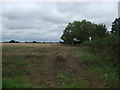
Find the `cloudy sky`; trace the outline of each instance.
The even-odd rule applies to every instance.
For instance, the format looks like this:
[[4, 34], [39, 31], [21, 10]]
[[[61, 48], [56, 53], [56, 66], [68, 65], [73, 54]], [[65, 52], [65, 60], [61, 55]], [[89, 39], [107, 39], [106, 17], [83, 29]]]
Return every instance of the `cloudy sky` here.
[[79, 21], [86, 19], [90, 21], [98, 24], [99, 23], [103, 23], [107, 25], [109, 31], [111, 29], [111, 25], [114, 20], [118, 15], [118, 3], [116, 2], [98, 2], [100, 3], [94, 2], [39, 2], [35, 3], [29, 2], [25, 3], [17, 2], [12, 2], [10, 3], [4, 3], [2, 9], [2, 13], [0, 16], [1, 18], [2, 16], [2, 35], [3, 33], [2, 41], [7, 41], [13, 39], [13, 40], [26, 41], [34, 41], [32, 40], [41, 41], [59, 41], [60, 39], [61, 34], [62, 36], [63, 31], [69, 22], [72, 22], [76, 20]]

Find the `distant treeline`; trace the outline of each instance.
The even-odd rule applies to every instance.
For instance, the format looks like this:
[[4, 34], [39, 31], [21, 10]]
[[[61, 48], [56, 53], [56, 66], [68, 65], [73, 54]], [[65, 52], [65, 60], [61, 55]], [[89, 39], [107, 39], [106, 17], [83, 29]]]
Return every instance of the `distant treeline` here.
[[57, 42], [53, 42], [41, 41], [43, 42], [37, 41], [28, 41], [22, 42], [14, 40], [9, 40], [11, 41], [5, 41], [2, 43], [64, 43], [61, 41]]

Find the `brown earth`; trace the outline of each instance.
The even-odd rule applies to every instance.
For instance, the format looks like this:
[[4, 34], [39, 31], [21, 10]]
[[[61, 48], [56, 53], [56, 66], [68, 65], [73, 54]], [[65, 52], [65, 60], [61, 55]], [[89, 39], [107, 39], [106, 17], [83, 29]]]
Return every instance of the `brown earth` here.
[[[39, 46], [37, 43], [36, 47], [33, 47], [20, 49], [12, 50], [14, 51], [6, 50], [4, 52], [4, 47], [3, 50], [3, 60], [7, 60], [11, 58], [14, 58], [19, 57], [27, 62], [28, 63], [24, 65], [19, 67], [8, 69], [11, 70], [11, 74], [10, 72], [9, 75], [5, 75], [3, 74], [3, 77], [14, 77], [18, 75], [20, 75], [19, 70], [23, 70], [23, 69], [27, 70], [27, 72], [22, 74], [20, 74], [26, 76], [26, 78], [24, 78], [24, 81], [28, 83], [31, 82], [37, 86], [37, 87], [41, 87], [41, 86], [46, 88], [50, 87], [54, 87], [59, 86], [56, 75], [58, 74], [57, 70], [61, 70], [67, 72], [70, 76], [71, 74], [72, 78], [78, 82], [82, 82], [86, 84], [89, 88], [106, 88], [108, 87], [104, 86], [105, 81], [101, 79], [97, 76], [89, 72], [88, 71], [86, 68], [81, 65], [80, 54], [81, 56], [82, 52], [78, 52], [74, 50], [75, 46], [66, 46], [58, 44], [41, 44], [43, 45], [39, 47]], [[10, 64], [3, 61], [3, 73], [4, 73], [8, 70], [7, 69], [4, 65], [8, 65]], [[20, 47], [20, 44], [16, 44], [19, 45]], [[29, 47], [28, 43], [26, 46], [28, 45]], [[11, 43], [10, 45], [12, 45]], [[32, 45], [34, 46], [34, 44]]]

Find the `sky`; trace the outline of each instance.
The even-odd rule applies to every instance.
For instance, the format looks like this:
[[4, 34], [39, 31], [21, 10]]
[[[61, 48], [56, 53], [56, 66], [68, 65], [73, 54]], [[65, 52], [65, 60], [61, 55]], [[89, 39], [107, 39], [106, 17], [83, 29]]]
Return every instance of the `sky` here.
[[104, 23], [108, 28], [109, 31], [111, 28], [112, 23], [118, 16], [118, 3], [116, 2], [35, 2], [37, 3], [29, 2], [9, 2], [11, 3], [6, 3], [2, 4], [2, 14], [0, 14], [0, 18], [1, 18], [2, 18], [2, 23], [0, 19], [0, 24], [2, 24], [2, 41], [16, 40], [21, 41], [34, 41], [32, 40], [39, 41], [60, 41], [60, 38], [63, 33], [63, 31], [68, 24], [70, 22], [77, 21], [81, 21], [84, 19], [93, 22], [97, 24]]

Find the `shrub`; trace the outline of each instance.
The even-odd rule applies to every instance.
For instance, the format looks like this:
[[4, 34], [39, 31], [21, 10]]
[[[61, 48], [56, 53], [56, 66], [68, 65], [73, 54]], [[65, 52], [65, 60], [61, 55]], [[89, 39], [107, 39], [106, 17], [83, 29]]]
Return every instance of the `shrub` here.
[[109, 35], [106, 37], [98, 38], [94, 40], [91, 41], [87, 41], [82, 44], [95, 48], [103, 49], [107, 47], [112, 47], [112, 49], [116, 49], [117, 47], [118, 45], [119, 47], [118, 38], [118, 37], [114, 35]]

